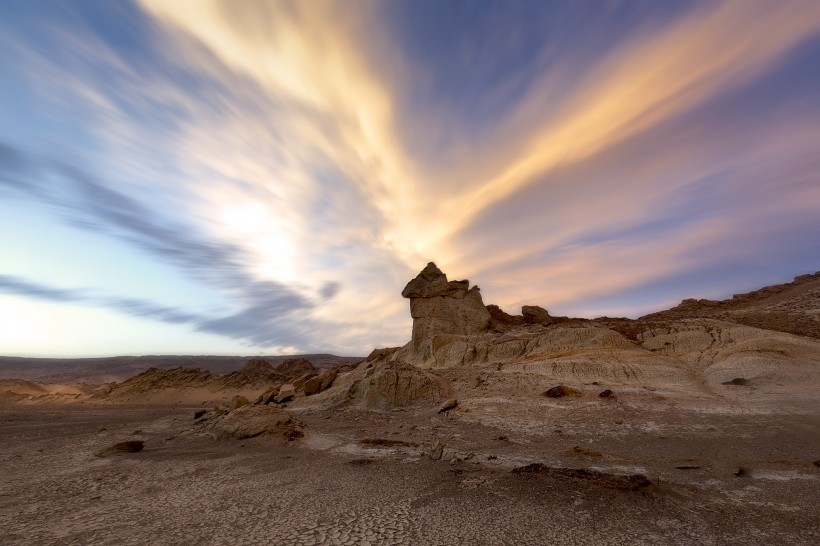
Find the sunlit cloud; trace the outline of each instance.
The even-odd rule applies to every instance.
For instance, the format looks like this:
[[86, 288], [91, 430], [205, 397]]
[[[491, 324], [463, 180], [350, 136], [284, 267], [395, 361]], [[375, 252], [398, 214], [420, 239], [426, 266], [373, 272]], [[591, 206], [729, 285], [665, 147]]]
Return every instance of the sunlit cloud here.
[[[400, 22], [387, 20], [389, 5], [366, 2], [263, 2], [204, 0], [139, 0], [126, 15], [140, 24], [139, 53], [83, 23], [45, 20], [50, 50], [22, 31], [6, 33], [1, 42], [14, 52], [42, 103], [82, 129], [82, 137], [26, 146], [0, 133], [0, 188], [48, 207], [67, 222], [108, 236], [176, 269], [229, 303], [218, 310], [176, 309], [191, 327], [262, 347], [363, 352], [373, 345], [405, 342], [409, 331], [407, 303], [398, 296], [404, 282], [432, 258], [453, 278], [468, 277], [485, 288], [485, 299], [513, 310], [522, 303], [537, 303], [567, 312], [608, 309], [590, 302], [657, 281], [726, 264], [749, 264], [765, 242], [776, 253], [773, 232], [787, 237], [816, 227], [820, 115], [808, 89], [802, 97], [796, 83], [789, 102], [765, 117], [751, 106], [732, 115], [713, 104], [747, 92], [789, 61], [793, 53], [819, 35], [820, 7], [816, 2], [696, 2], [631, 26], [623, 35], [603, 17], [591, 17], [586, 33], [602, 34], [606, 49], [582, 53], [582, 41], [556, 44], [550, 35], [539, 36], [528, 59], [488, 58], [505, 47], [500, 41], [483, 44], [487, 59], [476, 58], [475, 71], [510, 64], [497, 84], [476, 90], [446, 82], [492, 112], [476, 111], [473, 120], [449, 112], [433, 91], [420, 102], [416, 94], [439, 85], [398, 38]], [[133, 298], [124, 291], [89, 301], [97, 305], [134, 314], [162, 304]], [[527, 29], [506, 17], [497, 35], [515, 37]], [[623, 313], [644, 311], [647, 303], [617, 304]], [[794, 259], [803, 269], [820, 267], [816, 261]], [[464, 20], [452, 33], [476, 31]], [[442, 146], [418, 146], [425, 138]], [[42, 290], [64, 286], [56, 279]]]

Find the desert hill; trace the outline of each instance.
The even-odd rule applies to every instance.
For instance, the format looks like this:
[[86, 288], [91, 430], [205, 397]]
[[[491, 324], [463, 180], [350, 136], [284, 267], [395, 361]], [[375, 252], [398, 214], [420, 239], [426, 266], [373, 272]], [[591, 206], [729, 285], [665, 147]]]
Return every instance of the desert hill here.
[[[168, 369], [181, 367], [186, 368], [200, 368], [215, 374], [222, 374], [236, 371], [244, 366], [251, 356], [162, 355], [92, 358], [35, 358], [0, 356], [0, 379], [22, 379], [46, 383], [76, 383], [99, 384], [125, 380], [150, 368]], [[363, 357], [350, 357], [327, 354], [259, 356], [274, 365], [296, 358], [305, 358], [318, 368], [325, 369], [361, 361]]]
[[718, 301], [703, 299], [685, 299], [675, 308], [643, 316], [640, 320], [676, 320], [690, 318], [713, 318], [764, 329], [785, 332], [809, 337], [820, 338], [820, 272], [813, 274], [797, 276], [791, 283], [770, 286], [748, 293], [735, 295], [730, 299]]

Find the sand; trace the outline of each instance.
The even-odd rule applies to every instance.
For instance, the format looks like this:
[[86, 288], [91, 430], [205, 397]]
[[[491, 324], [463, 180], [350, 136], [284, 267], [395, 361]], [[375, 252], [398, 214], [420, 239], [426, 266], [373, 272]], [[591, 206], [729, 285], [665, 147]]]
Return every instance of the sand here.
[[[250, 544], [817, 544], [820, 532], [819, 414], [803, 409], [780, 412], [750, 411], [698, 412], [666, 402], [622, 395], [617, 401], [532, 399], [527, 416], [518, 416], [500, 400], [493, 414], [463, 407], [440, 415], [430, 408], [380, 412], [346, 408], [290, 408], [309, 430], [303, 439], [293, 442], [267, 437], [239, 440], [218, 437], [193, 424], [194, 406], [99, 404], [4, 404], [0, 413], [0, 466], [3, 470], [0, 516], [4, 544]], [[97, 457], [102, 448], [127, 440], [144, 440], [144, 450], [119, 456]], [[623, 475], [644, 474], [653, 485], [634, 491], [623, 487]], [[514, 473], [515, 468], [538, 462], [558, 471]], [[437, 441], [444, 445], [442, 460], [432, 460], [428, 454]], [[564, 469], [584, 469], [601, 472], [585, 478], [571, 475]]]

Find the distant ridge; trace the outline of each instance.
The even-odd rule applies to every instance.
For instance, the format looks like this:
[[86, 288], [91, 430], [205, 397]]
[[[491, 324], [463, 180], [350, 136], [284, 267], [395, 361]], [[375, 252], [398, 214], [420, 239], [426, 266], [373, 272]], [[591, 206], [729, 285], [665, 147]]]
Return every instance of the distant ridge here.
[[694, 299], [685, 299], [677, 307], [643, 316], [638, 320], [677, 320], [691, 318], [708, 318], [724, 320], [754, 327], [816, 338], [820, 338], [820, 272], [797, 276], [792, 282], [769, 286], [748, 293], [736, 294], [730, 299], [722, 300]]
[[98, 384], [124, 380], [151, 368], [169, 369], [178, 367], [189, 368], [200, 368], [216, 374], [230, 373], [241, 369], [251, 358], [263, 358], [275, 366], [291, 359], [304, 358], [320, 369], [331, 368], [341, 364], [355, 364], [365, 357], [340, 356], [322, 353], [316, 354], [266, 356], [253, 355], [249, 356], [168, 355], [125, 356], [94, 358], [36, 358], [0, 356], [0, 379], [20, 379], [59, 383], [64, 382]]

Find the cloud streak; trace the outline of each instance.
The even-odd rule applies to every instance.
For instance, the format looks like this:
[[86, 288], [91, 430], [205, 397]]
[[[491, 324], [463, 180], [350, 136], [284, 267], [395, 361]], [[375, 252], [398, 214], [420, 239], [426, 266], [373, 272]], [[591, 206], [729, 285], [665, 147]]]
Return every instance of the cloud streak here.
[[[459, 37], [485, 28], [455, 20], [450, 61], [466, 58], [464, 66], [441, 65], [429, 72], [394, 38], [407, 22], [385, 20], [385, 6], [362, 2], [139, 1], [124, 18], [138, 27], [140, 40], [125, 45], [91, 25], [63, 28], [61, 20], [6, 34], [4, 42], [13, 46], [55, 111], [65, 113], [66, 103], [94, 146], [66, 141], [33, 154], [6, 135], [0, 145], [0, 188], [49, 207], [67, 222], [108, 236], [176, 270], [230, 303], [224, 312], [195, 313], [121, 296], [102, 297], [42, 286], [27, 295], [112, 308], [131, 315], [160, 317], [254, 345], [363, 351], [373, 344], [402, 343], [410, 331], [405, 302], [398, 297], [402, 284], [431, 258], [454, 277], [469, 277], [481, 284], [488, 300], [510, 307], [533, 300], [568, 312], [598, 296], [608, 298], [656, 281], [727, 264], [745, 267], [763, 252], [785, 252], [772, 235], [798, 238], [816, 226], [812, 212], [816, 199], [819, 116], [806, 74], [787, 92], [770, 82], [820, 30], [820, 9], [816, 2], [698, 2], [644, 18], [627, 25], [569, 4], [549, 8], [556, 29], [564, 16], [581, 25], [557, 36], [540, 31], [537, 9], [529, 22], [488, 16], [479, 56], [462, 53]], [[440, 81], [452, 72], [499, 84], [476, 89], [457, 79]], [[783, 258], [784, 268], [818, 269], [795, 251]], [[503, 43], [530, 32], [526, 59], [504, 57], [524, 47]], [[61, 55], [43, 49], [35, 37], [39, 26], [50, 29], [45, 37]], [[455, 113], [446, 109], [462, 93], [471, 107]], [[599, 44], [591, 54], [584, 40]]]

